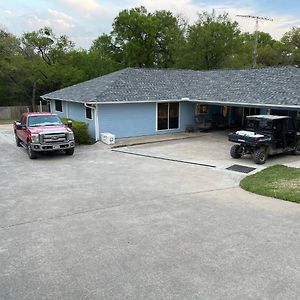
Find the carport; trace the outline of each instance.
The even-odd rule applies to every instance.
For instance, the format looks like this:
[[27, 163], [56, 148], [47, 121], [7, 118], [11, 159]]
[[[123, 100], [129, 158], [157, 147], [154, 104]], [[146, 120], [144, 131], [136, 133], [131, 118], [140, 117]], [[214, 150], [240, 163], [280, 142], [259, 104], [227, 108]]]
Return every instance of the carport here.
[[257, 104], [251, 104], [244, 105], [237, 102], [235, 103], [222, 103], [214, 104], [201, 101], [195, 101], [195, 123], [200, 125], [198, 129], [201, 129], [201, 125], [203, 125], [203, 129], [218, 129], [237, 128], [245, 126], [246, 117], [252, 115], [265, 114], [269, 114], [285, 116], [290, 116], [296, 120], [297, 124], [300, 124], [300, 109], [297, 107], [291, 107], [287, 106], [283, 107], [278, 107], [264, 106]]

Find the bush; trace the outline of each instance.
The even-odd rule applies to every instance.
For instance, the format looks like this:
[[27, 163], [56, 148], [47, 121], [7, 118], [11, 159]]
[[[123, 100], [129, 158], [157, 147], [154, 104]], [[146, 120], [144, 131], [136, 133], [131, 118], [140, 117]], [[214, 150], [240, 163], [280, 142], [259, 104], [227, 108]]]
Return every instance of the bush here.
[[88, 131], [88, 124], [83, 122], [77, 121], [71, 119], [65, 118], [61, 118], [61, 119], [65, 124], [68, 123], [69, 120], [72, 121], [72, 129], [74, 133], [75, 141], [78, 144], [90, 144], [94, 143], [94, 141], [92, 137], [90, 135]]

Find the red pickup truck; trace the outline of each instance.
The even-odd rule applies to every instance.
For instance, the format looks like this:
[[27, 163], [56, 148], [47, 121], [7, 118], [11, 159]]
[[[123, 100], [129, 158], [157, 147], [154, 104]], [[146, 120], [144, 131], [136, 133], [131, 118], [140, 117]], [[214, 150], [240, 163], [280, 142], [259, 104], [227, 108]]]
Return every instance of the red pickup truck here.
[[73, 155], [75, 146], [75, 142], [71, 124], [65, 125], [56, 114], [50, 113], [40, 113], [35, 112], [31, 113], [23, 113], [20, 121], [13, 122], [16, 144], [19, 147], [23, 146], [27, 150], [29, 158], [32, 159], [36, 158], [38, 152], [64, 150], [67, 155]]

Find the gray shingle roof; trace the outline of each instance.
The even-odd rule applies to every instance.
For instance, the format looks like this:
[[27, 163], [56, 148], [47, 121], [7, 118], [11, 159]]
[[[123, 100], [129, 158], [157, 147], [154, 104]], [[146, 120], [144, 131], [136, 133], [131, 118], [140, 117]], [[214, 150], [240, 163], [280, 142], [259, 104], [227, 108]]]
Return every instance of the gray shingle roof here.
[[265, 104], [273, 105], [300, 106], [300, 69], [295, 67], [273, 67], [269, 68], [244, 69], [236, 70], [224, 70], [202, 71], [167, 69], [128, 68], [84, 82], [41, 96], [47, 99], [59, 99], [68, 101], [83, 102], [90, 102], [107, 103], [157, 101], [168, 100], [179, 100], [183, 98], [188, 98], [191, 100], [198, 100], [218, 102]]

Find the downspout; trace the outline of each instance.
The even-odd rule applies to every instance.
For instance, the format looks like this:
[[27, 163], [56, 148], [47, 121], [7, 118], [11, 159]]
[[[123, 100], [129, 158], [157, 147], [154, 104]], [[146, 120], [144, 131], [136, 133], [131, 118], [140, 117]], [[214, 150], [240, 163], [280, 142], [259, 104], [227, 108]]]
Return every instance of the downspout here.
[[69, 120], [69, 102], [67, 101], [65, 101], [66, 109], [66, 116]]
[[99, 126], [98, 109], [98, 105], [96, 104], [95, 106], [91, 105], [87, 104], [89, 103], [84, 103], [84, 106], [88, 108], [92, 108], [90, 109], [94, 110], [94, 117], [95, 115], [94, 119], [95, 133], [95, 140], [98, 141], [99, 139]]
[[42, 99], [42, 100], [47, 102], [49, 106], [48, 106], [50, 113], [51, 111], [51, 99], [45, 98], [41, 96], [40, 98]]

